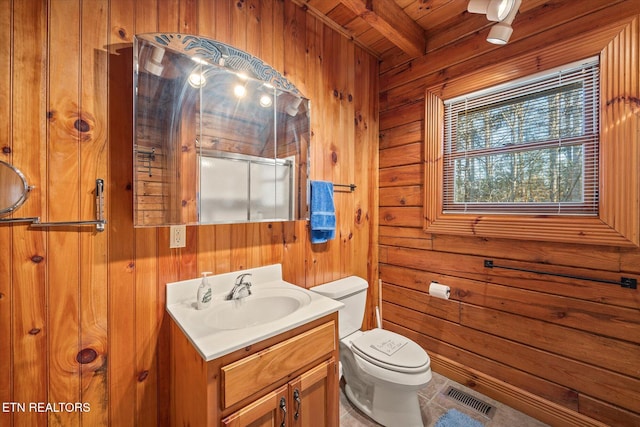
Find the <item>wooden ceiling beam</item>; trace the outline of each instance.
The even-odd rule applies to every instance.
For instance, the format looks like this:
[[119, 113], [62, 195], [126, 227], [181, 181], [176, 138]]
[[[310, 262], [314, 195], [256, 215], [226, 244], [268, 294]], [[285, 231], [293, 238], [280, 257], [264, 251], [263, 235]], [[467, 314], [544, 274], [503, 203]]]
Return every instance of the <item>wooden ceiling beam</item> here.
[[424, 29], [414, 21], [392, 0], [341, 0], [344, 5], [348, 7], [357, 15], [368, 23], [390, 41], [412, 57], [419, 57], [425, 54], [426, 42]]

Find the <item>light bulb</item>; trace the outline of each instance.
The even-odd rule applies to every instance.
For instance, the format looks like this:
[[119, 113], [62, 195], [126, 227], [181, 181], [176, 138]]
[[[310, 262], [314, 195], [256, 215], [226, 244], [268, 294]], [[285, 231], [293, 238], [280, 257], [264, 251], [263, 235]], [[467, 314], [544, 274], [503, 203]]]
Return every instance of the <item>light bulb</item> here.
[[265, 94], [261, 96], [259, 102], [262, 107], [266, 108], [272, 105], [272, 98], [269, 96]]
[[246, 94], [246, 89], [243, 85], [239, 84], [234, 87], [234, 93], [236, 97], [241, 98], [245, 96]]
[[197, 71], [193, 71], [189, 76], [188, 81], [191, 86], [195, 88], [199, 88], [203, 87], [206, 83], [206, 79], [203, 73]]

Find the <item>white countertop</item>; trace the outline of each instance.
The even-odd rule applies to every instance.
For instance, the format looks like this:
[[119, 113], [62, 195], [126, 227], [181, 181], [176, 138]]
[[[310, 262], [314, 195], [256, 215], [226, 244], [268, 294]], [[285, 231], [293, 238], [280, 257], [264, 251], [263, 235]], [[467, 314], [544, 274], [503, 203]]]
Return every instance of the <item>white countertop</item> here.
[[[211, 306], [203, 310], [196, 310], [197, 289], [201, 282], [201, 278], [169, 283], [166, 289], [167, 294], [166, 309], [171, 316], [205, 360], [209, 361], [255, 343], [282, 333], [339, 310], [343, 304], [282, 280], [281, 268], [279, 264], [212, 276], [208, 278], [214, 296]], [[273, 321], [239, 329], [217, 329], [206, 322], [206, 318], [211, 318], [215, 311], [217, 302], [221, 302], [233, 287], [236, 276], [245, 273], [251, 273], [252, 292], [259, 294], [261, 289], [268, 289], [272, 293], [278, 289], [293, 289], [308, 295], [310, 301], [292, 313]], [[268, 313], [269, 307], [265, 303], [264, 311]]]

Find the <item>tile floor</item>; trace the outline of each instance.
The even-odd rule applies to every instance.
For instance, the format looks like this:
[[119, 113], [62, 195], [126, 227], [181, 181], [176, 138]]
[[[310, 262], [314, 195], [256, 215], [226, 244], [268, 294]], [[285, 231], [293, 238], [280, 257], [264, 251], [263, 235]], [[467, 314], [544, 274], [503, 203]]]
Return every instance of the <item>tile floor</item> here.
[[[543, 427], [547, 425], [518, 411], [474, 391], [434, 372], [432, 380], [427, 387], [419, 392], [419, 396], [425, 427], [432, 427], [440, 417], [448, 410], [454, 408], [481, 422], [486, 427]], [[348, 401], [341, 389], [340, 402], [340, 427], [374, 427], [379, 425], [364, 415]], [[497, 409], [491, 418], [468, 407], [463, 404], [444, 395], [449, 386], [454, 386], [460, 390], [472, 395], [493, 406]], [[391, 427], [409, 427], [407, 426], [387, 426]]]

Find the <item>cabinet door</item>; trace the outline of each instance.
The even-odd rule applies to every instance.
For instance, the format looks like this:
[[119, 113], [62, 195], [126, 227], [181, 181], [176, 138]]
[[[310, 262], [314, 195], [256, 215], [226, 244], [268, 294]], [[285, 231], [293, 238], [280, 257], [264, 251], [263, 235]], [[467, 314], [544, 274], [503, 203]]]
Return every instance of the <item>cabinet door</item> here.
[[287, 384], [263, 397], [232, 414], [225, 418], [221, 422], [222, 426], [227, 427], [274, 427], [287, 426], [290, 424], [285, 422], [287, 419], [287, 412], [289, 408], [289, 403], [286, 399], [287, 395]]
[[289, 388], [291, 420], [291, 426], [300, 427], [337, 426], [339, 418], [337, 378], [335, 361], [331, 359], [306, 372], [289, 383]]

